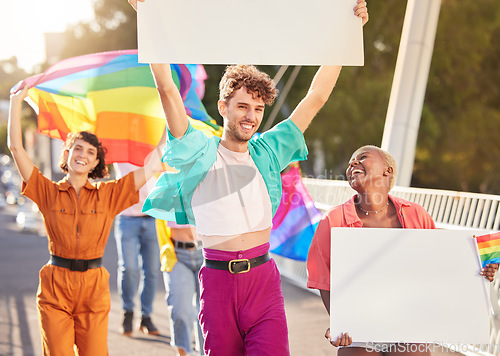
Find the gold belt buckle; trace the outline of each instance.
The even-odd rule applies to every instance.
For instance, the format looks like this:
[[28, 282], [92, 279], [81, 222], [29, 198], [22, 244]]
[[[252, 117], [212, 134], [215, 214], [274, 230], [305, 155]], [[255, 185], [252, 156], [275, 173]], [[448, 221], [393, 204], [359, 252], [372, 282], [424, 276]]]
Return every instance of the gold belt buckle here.
[[[236, 259], [234, 260], [230, 260], [229, 263], [229, 272], [233, 274], [244, 273], [250, 271], [251, 265], [250, 266], [250, 261], [247, 259]], [[247, 262], [247, 269], [242, 271], [237, 272], [233, 271], [232, 267], [232, 263], [237, 263], [240, 262]]]

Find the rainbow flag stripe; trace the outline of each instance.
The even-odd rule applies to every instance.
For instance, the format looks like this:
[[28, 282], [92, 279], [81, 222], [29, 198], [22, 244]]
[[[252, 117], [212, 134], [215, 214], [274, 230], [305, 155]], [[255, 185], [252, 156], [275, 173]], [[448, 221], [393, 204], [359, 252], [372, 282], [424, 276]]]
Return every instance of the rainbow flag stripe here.
[[[138, 62], [137, 50], [126, 50], [91, 54], [66, 59], [54, 65], [42, 74], [28, 78], [23, 82], [30, 86], [27, 100], [38, 115], [38, 132], [64, 140], [69, 132], [85, 130], [96, 134], [108, 151], [106, 163], [129, 162], [142, 167], [146, 155], [157, 145], [165, 127], [165, 118], [149, 65]], [[204, 90], [205, 71], [202, 65], [171, 65], [172, 74], [184, 101], [186, 112], [195, 128], [202, 130], [208, 135], [221, 135], [222, 130], [208, 114], [201, 100]]]
[[487, 264], [500, 263], [500, 232], [494, 233], [475, 237], [478, 246], [480, 258], [481, 258], [482, 267], [485, 267]]
[[322, 216], [321, 212], [314, 206], [314, 202], [304, 186], [301, 176], [299, 165], [293, 162], [288, 171], [281, 173], [282, 185], [282, 196], [280, 205], [273, 219], [273, 225], [270, 238], [270, 251], [277, 254], [292, 259], [302, 261], [306, 260], [311, 243], [318, 224]]

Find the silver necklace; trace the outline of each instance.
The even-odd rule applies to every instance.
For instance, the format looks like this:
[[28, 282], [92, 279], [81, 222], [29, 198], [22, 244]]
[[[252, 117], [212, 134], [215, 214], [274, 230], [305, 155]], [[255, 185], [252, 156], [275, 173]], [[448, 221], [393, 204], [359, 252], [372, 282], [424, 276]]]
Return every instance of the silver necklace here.
[[386, 206], [389, 206], [389, 202], [388, 202], [380, 209], [375, 211], [371, 211], [363, 209], [359, 203], [357, 203], [357, 205], [361, 211], [365, 213], [365, 215], [369, 215], [369, 213], [372, 213], [377, 214], [386, 208]]

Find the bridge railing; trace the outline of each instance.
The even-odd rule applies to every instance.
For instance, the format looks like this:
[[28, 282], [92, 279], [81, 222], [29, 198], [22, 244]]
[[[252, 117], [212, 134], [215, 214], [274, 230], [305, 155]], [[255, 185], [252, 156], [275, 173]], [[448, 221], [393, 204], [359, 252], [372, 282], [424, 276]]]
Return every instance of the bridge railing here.
[[[391, 195], [399, 197], [416, 203], [424, 207], [433, 218], [438, 228], [449, 229], [467, 229], [482, 230], [486, 233], [500, 230], [500, 196], [465, 192], [430, 189], [400, 187], [396, 186], [391, 191]], [[327, 180], [304, 178], [304, 183], [314, 201], [317, 208], [324, 212], [332, 207], [343, 203], [353, 196], [355, 192], [346, 181]], [[272, 255], [280, 270], [281, 274], [300, 287], [306, 289], [307, 276], [305, 262], [293, 260], [276, 255]], [[497, 325], [500, 321], [500, 292], [500, 277], [491, 284], [491, 299], [494, 312], [491, 321], [490, 345], [496, 345], [500, 344], [500, 332]], [[497, 346], [493, 355], [500, 356], [500, 353]], [[309, 291], [317, 293], [314, 289]]]
[[[439, 227], [460, 229], [467, 228], [488, 231], [496, 231], [500, 229], [500, 196], [465, 192], [430, 189], [399, 187], [397, 186], [392, 189], [391, 194], [398, 197], [417, 203], [426, 209]], [[324, 210], [344, 202], [355, 193], [346, 181], [323, 180], [304, 178], [305, 185], [319, 209]]]

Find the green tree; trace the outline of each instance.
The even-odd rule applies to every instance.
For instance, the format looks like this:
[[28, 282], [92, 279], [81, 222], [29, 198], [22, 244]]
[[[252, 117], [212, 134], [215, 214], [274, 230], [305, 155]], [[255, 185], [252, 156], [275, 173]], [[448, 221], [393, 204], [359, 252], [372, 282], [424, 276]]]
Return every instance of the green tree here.
[[412, 184], [416, 186], [500, 194], [500, 163], [497, 158], [500, 154], [500, 145], [497, 137], [500, 130], [500, 96], [498, 83], [500, 78], [498, 63], [500, 52], [498, 37], [500, 33], [500, 12], [492, 11], [493, 1], [487, 0], [480, 0], [472, 2], [459, 2], [451, 0], [443, 0], [425, 100], [425, 105], [419, 135], [417, 154]]
[[66, 45], [62, 54], [63, 58], [71, 57], [84, 54], [99, 52], [116, 50], [133, 49], [137, 49], [137, 30], [136, 13], [126, 1], [122, 0], [97, 0], [94, 5], [95, 17], [94, 21], [87, 23], [81, 23], [70, 27], [66, 33]]

